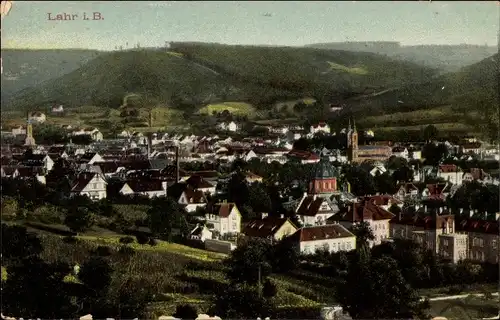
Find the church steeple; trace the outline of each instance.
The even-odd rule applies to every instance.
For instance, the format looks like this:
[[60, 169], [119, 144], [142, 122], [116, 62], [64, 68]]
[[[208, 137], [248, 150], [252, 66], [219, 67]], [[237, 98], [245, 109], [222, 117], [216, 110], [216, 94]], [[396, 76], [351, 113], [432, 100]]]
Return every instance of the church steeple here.
[[349, 118], [349, 122], [348, 127], [347, 129], [349, 129], [346, 131], [350, 132], [351, 130], [351, 118]]
[[357, 131], [356, 128], [355, 120], [353, 118], [353, 131], [356, 132]]

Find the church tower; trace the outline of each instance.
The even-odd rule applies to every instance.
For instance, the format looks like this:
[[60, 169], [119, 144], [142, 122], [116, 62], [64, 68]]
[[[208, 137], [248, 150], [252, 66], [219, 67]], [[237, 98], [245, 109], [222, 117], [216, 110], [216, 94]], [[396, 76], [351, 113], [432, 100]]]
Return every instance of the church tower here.
[[25, 145], [28, 146], [35, 146], [35, 140], [33, 136], [32, 126], [30, 116], [29, 118], [29, 113], [28, 111], [27, 118], [26, 137], [25, 141]]
[[348, 157], [349, 161], [354, 162], [357, 160], [358, 154], [358, 134], [356, 129], [356, 125], [353, 119], [353, 126], [352, 130], [348, 135]]

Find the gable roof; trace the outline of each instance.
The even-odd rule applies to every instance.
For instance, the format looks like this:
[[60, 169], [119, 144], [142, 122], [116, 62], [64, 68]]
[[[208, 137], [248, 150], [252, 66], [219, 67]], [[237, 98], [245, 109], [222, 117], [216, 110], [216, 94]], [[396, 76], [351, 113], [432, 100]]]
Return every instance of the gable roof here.
[[330, 224], [328, 225], [314, 226], [308, 227], [304, 227], [300, 229], [295, 232], [291, 239], [297, 240], [301, 242], [332, 239], [337, 238], [355, 237], [356, 236], [343, 226], [339, 224]]
[[380, 207], [369, 201], [365, 201], [364, 204], [357, 203], [353, 203], [348, 206], [343, 208], [336, 214], [328, 219], [330, 221], [359, 222], [370, 220], [388, 220], [393, 218], [394, 214]]
[[297, 229], [287, 218], [267, 217], [263, 219], [258, 219], [252, 220], [243, 228], [242, 232], [245, 236], [266, 238], [270, 236], [274, 236], [276, 233], [287, 221], [291, 223], [294, 228]]
[[73, 192], [81, 192], [97, 174], [98, 173], [87, 172], [83, 172], [78, 175], [75, 181], [71, 190]]
[[139, 180], [133, 179], [135, 180], [127, 180], [126, 183], [134, 192], [148, 192], [159, 191], [163, 191], [162, 181], [158, 180], [141, 179]]
[[426, 230], [434, 230], [442, 228], [443, 223], [447, 223], [454, 220], [454, 215], [450, 214], [445, 214], [441, 215], [436, 213], [432, 214], [409, 213], [407, 214], [396, 215], [388, 222], [395, 224], [411, 225]]
[[236, 207], [236, 203], [229, 203], [225, 202], [227, 203], [220, 203], [212, 204], [207, 207], [207, 211], [208, 213], [217, 215], [222, 218], [227, 218], [230, 214], [232, 210]]
[[314, 196], [306, 196], [303, 200], [296, 212], [297, 215], [308, 216], [314, 216], [320, 213], [320, 208], [325, 199], [321, 197], [318, 197], [314, 198]]

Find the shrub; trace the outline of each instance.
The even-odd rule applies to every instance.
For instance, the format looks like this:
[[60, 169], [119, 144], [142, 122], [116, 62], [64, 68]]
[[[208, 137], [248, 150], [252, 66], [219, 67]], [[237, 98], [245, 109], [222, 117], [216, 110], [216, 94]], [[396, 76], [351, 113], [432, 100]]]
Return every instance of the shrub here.
[[63, 238], [63, 242], [69, 244], [73, 244], [78, 243], [78, 239], [74, 236], [66, 236]]
[[148, 244], [150, 239], [149, 238], [149, 237], [143, 234], [137, 234], [136, 237], [137, 242], [142, 245], [147, 244]]
[[157, 244], [157, 240], [153, 238], [149, 238], [149, 245], [152, 246], [156, 246]]
[[132, 248], [128, 246], [123, 246], [119, 249], [118, 253], [124, 255], [131, 255], [135, 254], [135, 250]]
[[98, 246], [92, 253], [98, 256], [108, 256], [112, 255], [112, 250], [110, 247], [106, 246]]
[[119, 240], [120, 243], [125, 244], [129, 244], [134, 242], [134, 239], [132, 237], [128, 236], [124, 237], [121, 237]]

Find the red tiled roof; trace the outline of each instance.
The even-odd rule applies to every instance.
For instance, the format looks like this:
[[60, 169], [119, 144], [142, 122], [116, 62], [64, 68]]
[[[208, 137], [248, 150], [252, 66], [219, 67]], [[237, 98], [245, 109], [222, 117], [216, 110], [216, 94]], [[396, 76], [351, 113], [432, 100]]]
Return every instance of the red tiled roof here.
[[428, 215], [424, 215], [416, 213], [409, 214], [399, 215], [394, 216], [394, 218], [390, 220], [390, 223], [397, 224], [410, 225], [414, 226], [418, 228], [422, 228], [425, 230], [434, 230], [442, 228], [443, 223], [447, 223], [454, 220], [454, 215], [449, 214], [439, 215], [434, 214]]
[[365, 197], [365, 201], [369, 201], [378, 206], [384, 205], [395, 204], [401, 204], [402, 202], [389, 195], [376, 195], [378, 196]]
[[462, 218], [457, 221], [455, 227], [457, 231], [461, 231], [477, 233], [485, 233], [489, 234], [498, 235], [500, 231], [499, 226], [499, 221], [491, 221], [481, 220], [466, 218]]
[[335, 221], [356, 222], [360, 222], [368, 220], [380, 220], [391, 219], [395, 216], [392, 213], [376, 205], [371, 202], [365, 201], [365, 204], [354, 203], [340, 211], [329, 219]]
[[267, 238], [265, 237], [273, 236], [283, 225], [288, 219], [287, 218], [265, 217], [267, 218], [252, 220], [243, 228], [242, 232], [245, 236]]
[[304, 227], [296, 231], [292, 238], [301, 242], [331, 239], [335, 238], [356, 237], [351, 233], [346, 228], [339, 224], [328, 224], [330, 225], [325, 225], [308, 227]]
[[233, 208], [236, 206], [235, 203], [219, 203], [211, 205], [208, 209], [207, 207], [207, 212], [209, 212], [223, 218], [227, 218], [230, 214]]
[[451, 173], [460, 172], [460, 168], [453, 164], [447, 164], [445, 165], [440, 165], [439, 168], [439, 172], [446, 173]]
[[161, 191], [163, 190], [162, 181], [158, 180], [147, 180], [143, 179], [145, 180], [129, 180], [125, 183], [135, 192], [144, 192]]
[[315, 200], [313, 196], [307, 196], [302, 202], [297, 210], [297, 215], [308, 216], [314, 216], [318, 214], [322, 203], [324, 202], [324, 199], [318, 196]]

